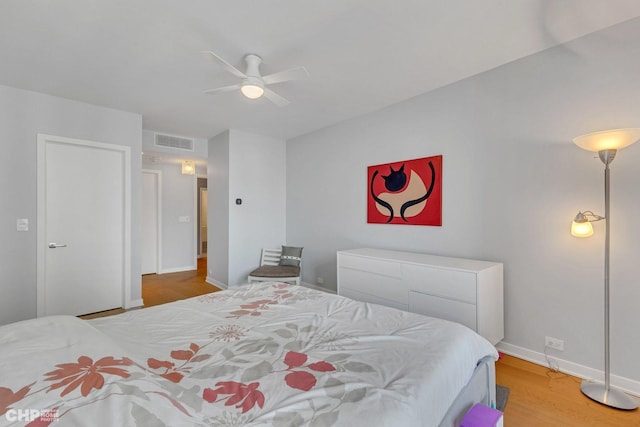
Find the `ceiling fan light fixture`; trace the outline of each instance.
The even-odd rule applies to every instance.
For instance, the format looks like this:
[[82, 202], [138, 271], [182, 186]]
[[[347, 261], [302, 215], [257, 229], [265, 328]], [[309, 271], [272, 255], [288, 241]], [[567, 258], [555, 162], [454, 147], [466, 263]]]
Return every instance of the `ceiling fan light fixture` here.
[[255, 85], [249, 84], [241, 86], [241, 90], [244, 96], [250, 99], [256, 99], [261, 97], [264, 93], [264, 89], [262, 87]]
[[258, 99], [264, 96], [269, 101], [280, 107], [284, 107], [290, 103], [289, 101], [272, 90], [265, 87], [269, 85], [286, 82], [292, 80], [308, 78], [309, 74], [304, 67], [297, 67], [262, 76], [259, 69], [262, 59], [258, 56], [254, 54], [249, 54], [245, 56], [246, 68], [246, 72], [241, 71], [219, 56], [211, 51], [205, 51], [203, 54], [210, 58], [215, 59], [223, 65], [228, 72], [241, 79], [241, 81], [235, 84], [217, 88], [206, 90], [202, 93], [209, 94], [214, 94], [232, 91], [239, 89], [246, 98], [251, 99]]
[[258, 79], [253, 77], [250, 77], [244, 81], [241, 87], [241, 91], [246, 98], [253, 99], [257, 99], [261, 97], [264, 93], [264, 86], [262, 82]]

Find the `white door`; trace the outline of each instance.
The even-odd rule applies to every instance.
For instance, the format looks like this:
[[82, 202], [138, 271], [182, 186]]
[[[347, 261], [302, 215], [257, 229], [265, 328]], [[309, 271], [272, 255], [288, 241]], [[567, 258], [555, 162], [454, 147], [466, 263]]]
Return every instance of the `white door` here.
[[142, 274], [150, 274], [159, 272], [160, 233], [160, 193], [161, 171], [147, 170], [143, 170], [142, 177], [142, 226], [141, 233], [142, 247], [141, 270]]
[[130, 286], [130, 151], [128, 147], [38, 134], [38, 316], [61, 314], [79, 315], [125, 306], [125, 294]]

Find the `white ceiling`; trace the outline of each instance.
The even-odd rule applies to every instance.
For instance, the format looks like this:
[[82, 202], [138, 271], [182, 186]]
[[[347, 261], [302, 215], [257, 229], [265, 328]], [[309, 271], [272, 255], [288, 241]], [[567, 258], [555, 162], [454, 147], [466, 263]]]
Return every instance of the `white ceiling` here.
[[[1, 0], [0, 5], [0, 84], [31, 90], [142, 114], [144, 128], [178, 135], [207, 138], [231, 128], [288, 139], [370, 112], [640, 15], [640, 0], [213, 0]], [[246, 53], [259, 54], [263, 59], [262, 74], [305, 65], [311, 76], [306, 80], [278, 84], [270, 87], [292, 102], [282, 109], [263, 99], [250, 101], [237, 92], [203, 96], [202, 90], [236, 83], [236, 79], [215, 62], [204, 60], [198, 52], [212, 49], [241, 70]]]

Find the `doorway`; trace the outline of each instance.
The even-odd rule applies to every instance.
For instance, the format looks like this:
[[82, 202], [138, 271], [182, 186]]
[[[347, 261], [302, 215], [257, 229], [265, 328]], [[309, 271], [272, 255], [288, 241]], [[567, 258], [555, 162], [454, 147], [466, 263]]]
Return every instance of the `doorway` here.
[[202, 258], [207, 256], [207, 222], [208, 200], [207, 179], [198, 177], [197, 179], [198, 193], [197, 207], [198, 211], [198, 258]]

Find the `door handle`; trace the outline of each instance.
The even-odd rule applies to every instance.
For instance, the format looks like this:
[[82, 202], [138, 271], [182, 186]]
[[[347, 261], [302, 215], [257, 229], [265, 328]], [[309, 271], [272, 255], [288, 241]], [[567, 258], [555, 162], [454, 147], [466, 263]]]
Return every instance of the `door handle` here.
[[66, 244], [62, 244], [50, 243], [49, 242], [48, 247], [54, 249], [52, 248], [67, 247], [67, 245]]

